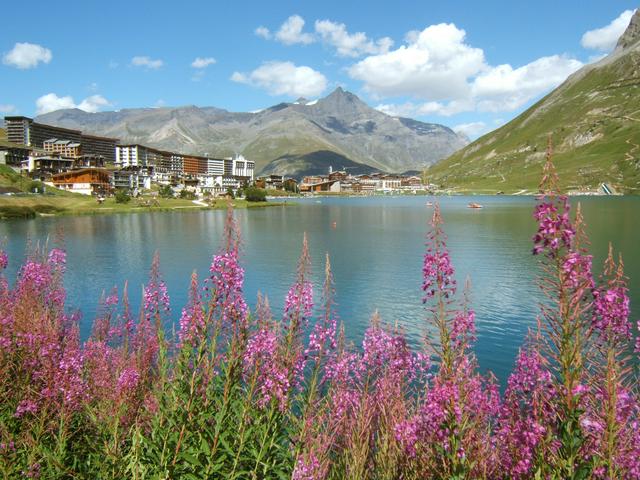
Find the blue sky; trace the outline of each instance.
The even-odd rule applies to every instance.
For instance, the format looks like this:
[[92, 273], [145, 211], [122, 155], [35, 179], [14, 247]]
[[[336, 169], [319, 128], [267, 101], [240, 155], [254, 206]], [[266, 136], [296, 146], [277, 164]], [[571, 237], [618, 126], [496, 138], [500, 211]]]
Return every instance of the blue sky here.
[[49, 2], [34, 0], [26, 7], [21, 2], [5, 2], [0, 30], [0, 113], [32, 116], [52, 109], [76, 106], [89, 111], [142, 107], [189, 105], [214, 106], [234, 111], [252, 111], [302, 96], [315, 100], [340, 86], [359, 95], [365, 102], [386, 112], [444, 124], [476, 137], [512, 118], [566, 78], [573, 70], [609, 52], [637, 5], [629, 0], [511, 2], [507, 1], [338, 1], [222, 2], [185, 0], [181, 2], [123, 1], [100, 2], [93, 0]]

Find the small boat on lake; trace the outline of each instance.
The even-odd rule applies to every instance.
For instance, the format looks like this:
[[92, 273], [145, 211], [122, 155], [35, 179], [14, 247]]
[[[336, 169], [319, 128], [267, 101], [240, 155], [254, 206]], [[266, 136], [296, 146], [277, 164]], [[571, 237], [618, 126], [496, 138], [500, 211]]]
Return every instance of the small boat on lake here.
[[433, 202], [427, 202], [426, 205], [427, 207], [431, 207], [433, 206]]
[[484, 207], [480, 204], [473, 202], [472, 202], [468, 204], [468, 208], [476, 209], [480, 209]]

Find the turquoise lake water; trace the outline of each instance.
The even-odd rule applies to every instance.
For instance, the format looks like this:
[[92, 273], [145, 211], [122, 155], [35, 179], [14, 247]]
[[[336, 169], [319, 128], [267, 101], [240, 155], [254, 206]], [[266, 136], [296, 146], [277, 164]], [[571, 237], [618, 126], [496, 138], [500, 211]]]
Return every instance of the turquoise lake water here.
[[[294, 278], [303, 235], [307, 231], [319, 301], [325, 252], [330, 254], [335, 280], [339, 315], [351, 340], [359, 342], [372, 314], [378, 310], [384, 322], [401, 325], [416, 349], [424, 338], [426, 313], [421, 301], [421, 273], [425, 236], [432, 209], [426, 205], [428, 197], [389, 197], [296, 199], [296, 206], [236, 211], [243, 236], [243, 264], [246, 270], [245, 294], [250, 305], [254, 305], [258, 290], [268, 296], [275, 314], [281, 312], [286, 292]], [[195, 268], [202, 278], [207, 274], [212, 254], [217, 250], [224, 224], [225, 211], [198, 211], [32, 219], [0, 223], [0, 238], [5, 238], [10, 258], [8, 277], [13, 280], [28, 246], [63, 233], [68, 262], [65, 283], [68, 289], [68, 305], [82, 311], [82, 335], [87, 336], [101, 293], [129, 281], [129, 294], [136, 308], [155, 250], [159, 251], [162, 271], [172, 301], [173, 317], [177, 319], [185, 302], [191, 273]], [[531, 255], [531, 238], [536, 227], [532, 217], [534, 197], [439, 197], [453, 262], [460, 284], [469, 276], [472, 285], [471, 302], [477, 314], [477, 338], [476, 351], [482, 370], [492, 370], [503, 383], [529, 328], [535, 327], [541, 295], [536, 282], [538, 260]], [[597, 271], [606, 255], [609, 240], [622, 253], [629, 281], [633, 320], [640, 316], [637, 300], [640, 296], [640, 198], [626, 197], [572, 198], [582, 204]], [[466, 208], [469, 201], [480, 202], [485, 208], [477, 210]]]

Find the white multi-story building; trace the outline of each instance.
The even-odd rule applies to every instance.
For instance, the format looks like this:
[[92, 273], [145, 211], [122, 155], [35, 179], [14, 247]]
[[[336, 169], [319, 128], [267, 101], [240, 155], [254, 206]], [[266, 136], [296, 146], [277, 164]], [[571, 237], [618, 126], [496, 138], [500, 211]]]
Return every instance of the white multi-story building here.
[[122, 168], [131, 167], [154, 167], [159, 164], [159, 160], [162, 156], [161, 152], [151, 148], [136, 144], [132, 144], [130, 145], [116, 145], [116, 156], [115, 165]]
[[251, 179], [248, 181], [253, 181], [254, 177], [255, 162], [247, 160], [241, 155], [237, 155], [233, 160], [232, 166], [233, 170], [233, 175], [239, 177], [243, 177]]

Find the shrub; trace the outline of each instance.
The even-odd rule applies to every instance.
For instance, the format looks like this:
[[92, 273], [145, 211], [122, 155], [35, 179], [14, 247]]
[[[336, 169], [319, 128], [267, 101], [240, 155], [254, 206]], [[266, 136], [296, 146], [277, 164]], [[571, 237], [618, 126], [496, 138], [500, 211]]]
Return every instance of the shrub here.
[[127, 191], [123, 189], [120, 189], [116, 191], [115, 195], [115, 199], [116, 203], [123, 204], [124, 204], [128, 203], [131, 199], [131, 198]]
[[245, 199], [250, 202], [262, 202], [266, 201], [266, 190], [261, 189], [256, 187], [249, 187], [244, 190]]
[[35, 180], [28, 183], [27, 187], [27, 191], [31, 193], [39, 193], [41, 194], [45, 192], [45, 186], [42, 182]]
[[182, 189], [180, 192], [180, 198], [183, 199], [187, 199], [192, 200], [196, 199], [196, 193], [185, 189]]
[[159, 195], [163, 198], [173, 198], [174, 194], [173, 190], [170, 185], [161, 185], [159, 189]]

